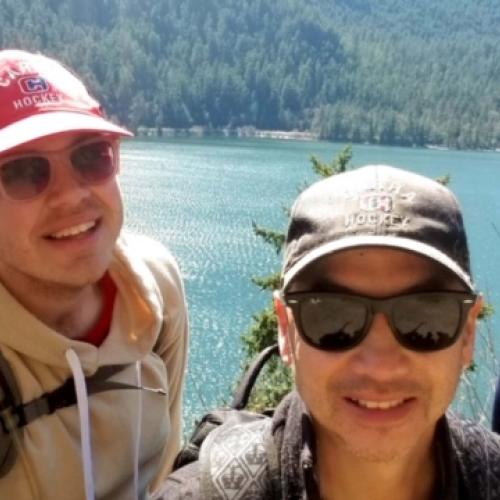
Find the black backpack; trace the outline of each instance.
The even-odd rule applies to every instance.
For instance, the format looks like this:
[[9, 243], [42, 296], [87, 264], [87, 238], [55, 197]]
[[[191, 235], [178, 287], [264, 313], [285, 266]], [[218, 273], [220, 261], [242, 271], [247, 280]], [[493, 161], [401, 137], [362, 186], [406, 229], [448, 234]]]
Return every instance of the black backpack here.
[[173, 471], [199, 459], [200, 473], [200, 490], [206, 500], [216, 499], [245, 498], [263, 498], [268, 499], [280, 497], [279, 468], [277, 453], [271, 433], [271, 427], [273, 410], [257, 413], [246, 410], [251, 391], [260, 372], [270, 357], [278, 353], [278, 344], [266, 348], [260, 353], [247, 370], [234, 395], [232, 401], [228, 407], [219, 408], [206, 414], [197, 425], [188, 442], [179, 453], [174, 463]]

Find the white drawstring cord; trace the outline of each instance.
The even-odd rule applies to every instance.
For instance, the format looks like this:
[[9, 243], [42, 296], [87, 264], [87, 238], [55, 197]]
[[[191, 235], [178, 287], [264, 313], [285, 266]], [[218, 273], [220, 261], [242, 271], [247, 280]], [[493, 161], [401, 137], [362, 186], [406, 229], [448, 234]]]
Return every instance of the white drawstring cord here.
[[138, 406], [138, 413], [136, 431], [136, 436], [134, 454], [134, 484], [135, 498], [139, 500], [139, 465], [140, 443], [141, 439], [142, 417], [142, 385], [141, 362], [137, 361], [135, 364], [138, 390], [137, 392]]
[[85, 379], [79, 358], [73, 349], [69, 349], [64, 353], [72, 372], [75, 386], [80, 423], [81, 445], [83, 463], [86, 500], [95, 500], [95, 494], [92, 469], [91, 437], [90, 432], [89, 414], [88, 399]]

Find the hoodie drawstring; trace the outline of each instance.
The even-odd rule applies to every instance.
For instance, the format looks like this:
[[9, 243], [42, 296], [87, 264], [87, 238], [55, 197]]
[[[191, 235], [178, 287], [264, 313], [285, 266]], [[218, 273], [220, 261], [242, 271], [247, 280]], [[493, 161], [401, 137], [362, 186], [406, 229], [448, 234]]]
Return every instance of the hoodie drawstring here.
[[65, 353], [66, 358], [70, 367], [73, 377], [75, 388], [80, 424], [82, 458], [83, 458], [84, 479], [86, 500], [95, 500], [95, 493], [92, 468], [92, 463], [91, 440], [89, 418], [89, 409], [87, 391], [85, 379], [79, 358], [73, 349], [68, 349]]

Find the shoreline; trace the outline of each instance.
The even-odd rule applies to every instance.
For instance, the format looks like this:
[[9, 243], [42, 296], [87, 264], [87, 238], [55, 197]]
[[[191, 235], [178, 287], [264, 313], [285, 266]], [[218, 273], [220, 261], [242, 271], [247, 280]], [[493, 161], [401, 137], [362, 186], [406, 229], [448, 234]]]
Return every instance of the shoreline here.
[[261, 139], [284, 140], [313, 141], [319, 141], [334, 142], [350, 144], [360, 144], [378, 146], [414, 148], [419, 148], [437, 151], [470, 151], [500, 153], [500, 148], [484, 149], [485, 148], [471, 149], [460, 149], [449, 146], [438, 144], [408, 145], [404, 146], [399, 144], [359, 143], [355, 143], [351, 141], [340, 141], [321, 138], [319, 134], [310, 131], [290, 130], [274, 130], [258, 129], [252, 126], [245, 126], [241, 127], [216, 129], [200, 126], [195, 126], [188, 128], [179, 128], [161, 127], [155, 128], [139, 126], [136, 132], [137, 137], [142, 137], [185, 138], [192, 137], [197, 138], [212, 137], [256, 138]]
[[320, 140], [319, 134], [306, 131], [293, 130], [289, 131], [283, 130], [264, 130], [249, 126], [232, 128], [214, 129], [199, 126], [195, 126], [190, 128], [182, 129], [163, 127], [156, 128], [138, 127], [137, 132], [137, 136], [142, 137], [164, 137], [168, 138], [181, 137], [199, 137], [216, 136], [246, 138], [262, 138], [288, 140]]

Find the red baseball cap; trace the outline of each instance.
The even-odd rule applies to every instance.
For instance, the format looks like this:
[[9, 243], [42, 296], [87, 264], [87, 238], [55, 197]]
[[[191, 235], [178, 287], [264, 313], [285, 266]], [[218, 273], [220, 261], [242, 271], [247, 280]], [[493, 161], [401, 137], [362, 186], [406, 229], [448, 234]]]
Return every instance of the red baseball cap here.
[[32, 140], [60, 133], [74, 131], [90, 131], [103, 132], [125, 136], [133, 136], [131, 132], [107, 120], [99, 103], [90, 95], [82, 82], [69, 70], [57, 61], [42, 55], [19, 50], [2, 50], [0, 56], [0, 153], [9, 150]]

